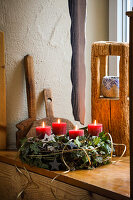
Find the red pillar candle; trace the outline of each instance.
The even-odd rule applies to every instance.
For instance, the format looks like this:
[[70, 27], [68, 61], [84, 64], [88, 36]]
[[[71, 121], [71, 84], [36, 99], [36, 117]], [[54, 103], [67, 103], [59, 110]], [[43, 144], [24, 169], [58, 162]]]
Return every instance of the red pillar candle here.
[[43, 121], [43, 125], [38, 127], [36, 127], [36, 135], [41, 139], [43, 139], [46, 133], [48, 136], [51, 135], [51, 126], [45, 126], [45, 124]]
[[76, 139], [77, 136], [84, 136], [84, 130], [80, 130], [77, 128], [77, 124], [74, 130], [69, 130], [69, 139]]
[[66, 133], [67, 124], [64, 122], [60, 122], [60, 119], [58, 119], [58, 122], [53, 122], [52, 125], [52, 131], [54, 135], [59, 135], [57, 136], [61, 135], [65, 135]]
[[94, 123], [95, 124], [88, 124], [88, 133], [93, 136], [99, 136], [99, 133], [103, 131], [103, 125], [101, 124], [97, 124], [96, 121], [96, 119]]

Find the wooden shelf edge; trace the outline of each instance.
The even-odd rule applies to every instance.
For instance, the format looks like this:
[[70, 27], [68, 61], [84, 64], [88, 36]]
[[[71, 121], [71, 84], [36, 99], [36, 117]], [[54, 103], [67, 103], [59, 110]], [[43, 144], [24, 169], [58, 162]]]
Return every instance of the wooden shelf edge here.
[[[65, 175], [61, 174], [56, 180], [63, 182], [70, 185], [84, 189], [88, 191], [93, 192], [99, 195], [110, 198], [115, 200], [119, 199], [128, 200], [130, 199], [129, 196], [125, 196], [121, 194], [105, 189], [98, 186], [93, 185], [82, 181], [68, 176], [64, 174]], [[17, 157], [17, 152], [11, 152], [11, 154], [14, 154], [14, 158], [9, 156], [9, 157], [1, 153], [1, 150], [0, 153], [0, 162], [2, 162], [11, 165], [16, 166], [20, 168], [24, 168], [24, 167], [29, 171], [40, 175], [45, 176], [52, 179], [53, 178], [58, 174], [61, 172], [50, 171], [45, 169], [34, 167], [32, 167], [28, 165], [21, 162]], [[3, 151], [6, 152], [8, 155], [8, 151]], [[16, 159], [15, 157], [16, 155]]]

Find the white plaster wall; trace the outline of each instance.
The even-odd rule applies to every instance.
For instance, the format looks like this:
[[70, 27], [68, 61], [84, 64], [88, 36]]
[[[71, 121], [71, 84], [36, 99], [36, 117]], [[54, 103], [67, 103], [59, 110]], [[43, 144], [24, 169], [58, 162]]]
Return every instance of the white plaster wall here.
[[[43, 97], [43, 88], [52, 88], [54, 100], [54, 110], [55, 116], [69, 119], [76, 124], [72, 115], [71, 98], [71, 82], [70, 78], [71, 58], [70, 31], [70, 19], [68, 9], [68, 1], [66, 0], [0, 0], [0, 30], [5, 32], [6, 60], [6, 75], [7, 97], [7, 123], [8, 145], [9, 148], [15, 148], [16, 132], [15, 125], [28, 117], [27, 112], [27, 106], [25, 80], [23, 66], [23, 57], [28, 54], [32, 55], [34, 59], [35, 83], [36, 88], [37, 110], [37, 118], [41, 118], [46, 116]], [[91, 92], [90, 88], [91, 84], [90, 64], [91, 48], [92, 41], [101, 40], [108, 40], [108, 0], [87, 0], [87, 11], [86, 42], [86, 73], [87, 77], [86, 90], [86, 117], [85, 124], [91, 121]]]

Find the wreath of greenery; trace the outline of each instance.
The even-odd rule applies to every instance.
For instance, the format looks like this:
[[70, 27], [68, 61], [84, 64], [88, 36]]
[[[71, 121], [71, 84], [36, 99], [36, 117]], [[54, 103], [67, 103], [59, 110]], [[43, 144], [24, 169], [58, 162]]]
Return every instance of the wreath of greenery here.
[[109, 139], [108, 134], [103, 132], [100, 133], [99, 136], [90, 136], [87, 132], [87, 127], [83, 128], [85, 131], [85, 136], [80, 137], [76, 137], [76, 139], [69, 139], [69, 134], [68, 134], [64, 136], [57, 136], [53, 135], [49, 136], [45, 135], [44, 139], [40, 139], [36, 137], [28, 138], [24, 138], [21, 142], [23, 143], [22, 144], [19, 150], [20, 152], [19, 156], [22, 161], [23, 162], [28, 164], [31, 166], [36, 166], [40, 168], [44, 168], [50, 170], [68, 170], [87, 169], [91, 169], [110, 163], [111, 161], [110, 157], [111, 153], [111, 143]]

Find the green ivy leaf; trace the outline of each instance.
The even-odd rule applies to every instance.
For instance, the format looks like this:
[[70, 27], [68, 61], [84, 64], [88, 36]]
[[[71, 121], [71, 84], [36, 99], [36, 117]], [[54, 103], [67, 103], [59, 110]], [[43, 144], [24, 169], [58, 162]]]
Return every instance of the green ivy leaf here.
[[86, 163], [88, 162], [88, 159], [86, 155], [85, 154], [82, 158], [83, 162]]
[[98, 157], [94, 160], [97, 162], [101, 164], [103, 162], [103, 158], [102, 157]]
[[104, 130], [103, 132], [99, 133], [99, 137], [103, 137], [105, 134]]
[[98, 144], [100, 141], [100, 137], [94, 136], [93, 135], [93, 139], [94, 145], [98, 145]]
[[79, 148], [81, 146], [81, 142], [79, 140], [79, 136], [75, 138], [77, 139], [74, 140], [74, 142]]
[[[62, 160], [62, 150], [64, 149], [63, 157], [66, 162], [72, 170], [79, 169], [92, 169], [102, 165], [107, 164], [110, 162], [111, 143], [107, 134], [103, 132], [99, 134], [99, 137], [95, 136], [90, 136], [86, 131], [86, 135], [82, 137], [76, 137], [76, 139], [70, 141], [68, 135], [61, 137], [63, 136], [54, 136], [55, 140], [56, 141], [51, 141], [45, 142], [35, 137], [33, 138], [24, 138], [22, 141], [22, 145], [20, 149], [20, 153], [19, 155], [21, 160], [26, 163], [32, 166], [35, 166], [47, 169], [51, 169], [49, 163], [55, 159], [55, 156], [59, 164], [60, 162], [61, 164], [59, 168], [61, 169], [59, 170], [66, 170], [66, 166], [65, 166], [63, 161]], [[91, 162], [91, 166], [90, 164], [87, 157], [82, 149], [86, 150]], [[53, 150], [49, 150], [48, 151], [49, 147], [53, 147]], [[87, 131], [87, 127], [83, 130]], [[79, 148], [81, 150], [76, 150]]]

